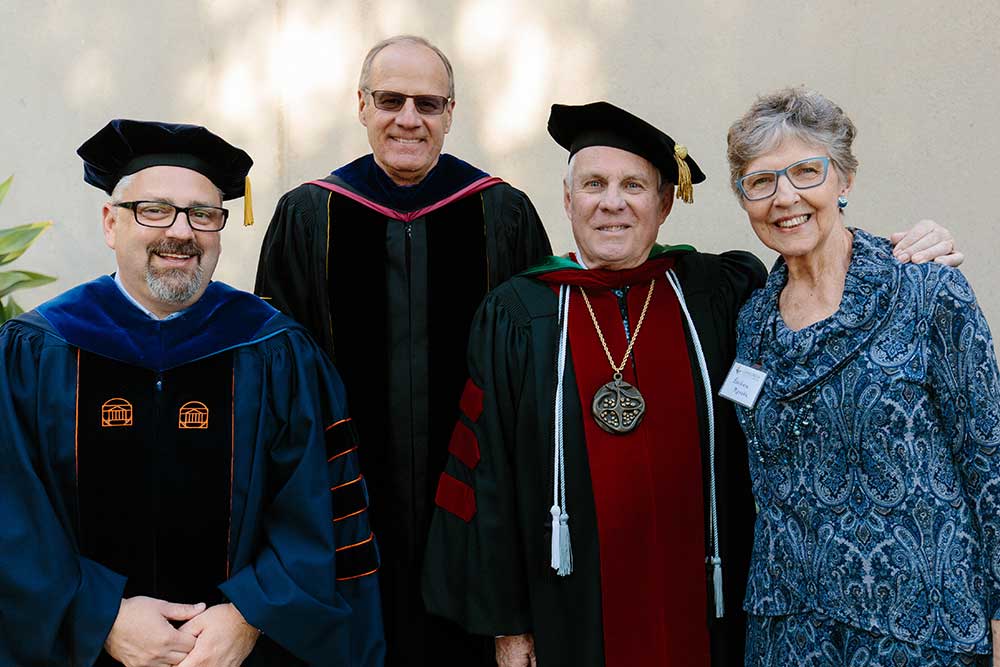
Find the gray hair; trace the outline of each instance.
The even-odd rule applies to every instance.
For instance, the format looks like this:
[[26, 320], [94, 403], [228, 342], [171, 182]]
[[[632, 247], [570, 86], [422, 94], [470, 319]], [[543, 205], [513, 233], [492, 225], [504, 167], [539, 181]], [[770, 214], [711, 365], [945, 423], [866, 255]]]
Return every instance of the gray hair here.
[[374, 59], [381, 51], [390, 46], [401, 43], [410, 43], [426, 47], [435, 53], [441, 60], [446, 70], [448, 81], [448, 98], [455, 99], [455, 84], [453, 68], [448, 58], [440, 49], [425, 38], [420, 36], [403, 34], [390, 37], [379, 42], [370, 49], [363, 62], [359, 79], [359, 88], [363, 91], [369, 91], [369, 82]]
[[805, 142], [824, 147], [828, 152], [830, 160], [841, 179], [845, 180], [857, 170], [858, 162], [852, 151], [852, 144], [856, 134], [855, 125], [839, 106], [818, 92], [800, 86], [781, 89], [759, 97], [747, 112], [730, 127], [727, 140], [728, 146], [727, 153], [731, 176], [730, 185], [737, 196], [741, 196], [736, 181], [744, 175], [748, 164], [762, 155], [774, 149], [786, 138], [793, 137]]
[[204, 282], [204, 267], [199, 262], [195, 268], [194, 276], [188, 276], [178, 269], [168, 270], [159, 273], [151, 267], [147, 261], [144, 277], [146, 284], [154, 298], [163, 303], [178, 306], [186, 304], [198, 293]]
[[122, 177], [116, 184], [111, 194], [111, 202], [120, 202], [123, 196], [124, 190], [130, 186], [134, 179], [135, 174], [130, 174]]
[[[125, 175], [116, 184], [110, 196], [110, 201], [113, 203], [122, 201], [122, 199], [124, 192], [133, 182], [137, 172]], [[221, 201], [224, 203], [224, 193], [213, 181], [213, 185]]]

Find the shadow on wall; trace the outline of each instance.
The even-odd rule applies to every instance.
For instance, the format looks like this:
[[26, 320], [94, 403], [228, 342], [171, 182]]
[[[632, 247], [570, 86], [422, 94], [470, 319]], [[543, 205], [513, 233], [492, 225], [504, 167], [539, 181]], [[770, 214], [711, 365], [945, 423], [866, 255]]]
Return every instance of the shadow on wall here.
[[[260, 18], [247, 32], [269, 34], [265, 48], [251, 49], [237, 41], [222, 53], [216, 74], [223, 103], [219, 111], [228, 121], [251, 127], [263, 118], [273, 118], [276, 150], [275, 178], [285, 190], [299, 182], [301, 175], [293, 163], [320, 157], [333, 167], [368, 149], [357, 123], [356, 77], [364, 54], [371, 44], [389, 35], [405, 32], [423, 34], [446, 50], [456, 69], [457, 87], [456, 135], [448, 144], [469, 143], [479, 150], [457, 151], [473, 162], [496, 163], [547, 140], [544, 123], [552, 100], [591, 99], [603, 90], [599, 53], [587, 28], [596, 18], [585, 14], [574, 21], [552, 18], [528, 1], [431, 2], [420, 6], [394, 0], [370, 2], [316, 2], [275, 3], [272, 17]], [[506, 165], [505, 176], [514, 181], [523, 180]], [[232, 17], [215, 9], [218, 20], [224, 24]], [[610, 3], [594, 2], [595, 10]], [[193, 78], [207, 78], [207, 71]]]
[[[0, 116], [21, 130], [4, 145], [17, 161], [8, 170], [25, 174], [15, 206], [52, 196], [44, 180], [79, 184], [79, 166], [70, 149], [114, 116], [204, 123], [249, 151], [256, 161], [252, 174], [259, 225], [246, 233], [228, 233], [219, 277], [244, 289], [252, 286], [255, 261], [268, 216], [281, 193], [369, 151], [357, 119], [356, 80], [365, 49], [386, 36], [406, 32], [424, 35], [448, 52], [456, 68], [458, 106], [446, 149], [525, 190], [537, 207], [558, 251], [569, 249], [570, 238], [560, 200], [566, 155], [549, 140], [545, 128], [549, 104], [607, 99], [651, 121], [688, 146], [709, 179], [698, 188], [695, 206], [675, 207], [660, 240], [689, 242], [708, 252], [739, 246], [761, 251], [728, 187], [724, 131], [759, 92], [802, 82], [827, 94], [847, 110], [859, 127], [858, 154], [863, 166], [850, 210], [851, 222], [884, 235], [920, 217], [934, 217], [951, 226], [969, 251], [989, 232], [982, 194], [992, 192], [1000, 135], [990, 130], [988, 110], [1000, 102], [1000, 43], [995, 38], [1000, 12], [996, 0], [969, 0], [960, 13], [946, 5], [885, 3], [854, 6], [747, 0], [424, 0], [180, 0], [170, 3], [44, 3], [10, 0], [0, 3], [0, 25], [16, 27], [4, 44], [15, 57]], [[89, 230], [48, 236], [43, 243], [54, 247], [52, 266], [62, 290], [106, 267], [107, 251]], [[76, 184], [44, 212], [61, 220], [78, 219], [97, 199]], [[994, 268], [971, 255], [965, 271], [980, 287], [995, 281]], [[980, 294], [994, 321], [1000, 311], [1000, 295]], [[913, 175], [935, 174], [933, 188]], [[79, 260], [64, 271], [67, 256]]]
[[[92, 117], [129, 116], [205, 124], [248, 150], [255, 159], [254, 180], [257, 217], [263, 224], [281, 193], [368, 151], [364, 132], [357, 122], [357, 75], [367, 47], [386, 36], [406, 32], [424, 35], [443, 48], [455, 65], [458, 101], [454, 128], [446, 149], [522, 187], [537, 180], [539, 146], [551, 150], [545, 127], [551, 102], [584, 102], [601, 97], [605, 91], [600, 40], [618, 33], [630, 18], [629, 3], [622, 0], [596, 0], [540, 6], [526, 0], [503, 2], [482, 0], [412, 3], [399, 0], [375, 0], [371, 2], [309, 0], [285, 1], [194, 0], [146, 7], [140, 20], [131, 9], [111, 6], [44, 8], [46, 28], [57, 40], [75, 46], [63, 71], [65, 96], [71, 106]], [[71, 39], [80, 25], [96, 25], [120, 37], [109, 46], [102, 38]], [[557, 204], [560, 172], [542, 190]], [[248, 239], [228, 236], [243, 256]], [[255, 253], [263, 232], [252, 235]], [[562, 157], [558, 151], [550, 151], [555, 165]]]

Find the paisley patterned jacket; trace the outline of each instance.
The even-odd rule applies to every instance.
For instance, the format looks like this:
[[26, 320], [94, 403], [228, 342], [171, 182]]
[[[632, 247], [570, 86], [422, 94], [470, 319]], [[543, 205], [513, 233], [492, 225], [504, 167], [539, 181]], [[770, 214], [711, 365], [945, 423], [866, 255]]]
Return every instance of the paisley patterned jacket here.
[[759, 365], [769, 374], [754, 409], [736, 408], [748, 441], [751, 473], [759, 511], [745, 609], [755, 615], [779, 615], [813, 610], [867, 631], [952, 652], [988, 653], [990, 646], [990, 619], [997, 616], [1000, 592], [1000, 383], [990, 330], [961, 272], [938, 264], [901, 265], [892, 258], [889, 242], [855, 229], [852, 257], [839, 310], [832, 317], [797, 331], [788, 330], [778, 312], [778, 297], [787, 280], [787, 268], [780, 260], [766, 283], [741, 310], [738, 326], [738, 360]]

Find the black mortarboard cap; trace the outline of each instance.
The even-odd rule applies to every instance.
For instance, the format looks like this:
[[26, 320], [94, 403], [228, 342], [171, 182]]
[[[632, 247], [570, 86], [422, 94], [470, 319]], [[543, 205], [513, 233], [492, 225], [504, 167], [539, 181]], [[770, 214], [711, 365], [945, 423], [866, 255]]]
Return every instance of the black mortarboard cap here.
[[704, 181], [705, 176], [696, 163], [687, 153], [686, 147], [677, 143], [668, 135], [642, 119], [607, 102], [601, 101], [577, 106], [552, 104], [548, 125], [549, 134], [570, 153], [570, 158], [581, 149], [593, 146], [608, 146], [628, 151], [645, 158], [659, 169], [664, 179], [678, 186], [677, 197], [689, 203], [693, 200], [692, 184]]
[[246, 178], [253, 161], [246, 152], [230, 144], [204, 127], [193, 125], [123, 119], [114, 119], [80, 146], [76, 153], [84, 160], [84, 180], [110, 195], [121, 178], [152, 166], [176, 166], [191, 169], [207, 177], [221, 190], [225, 200], [241, 197], [245, 194]]

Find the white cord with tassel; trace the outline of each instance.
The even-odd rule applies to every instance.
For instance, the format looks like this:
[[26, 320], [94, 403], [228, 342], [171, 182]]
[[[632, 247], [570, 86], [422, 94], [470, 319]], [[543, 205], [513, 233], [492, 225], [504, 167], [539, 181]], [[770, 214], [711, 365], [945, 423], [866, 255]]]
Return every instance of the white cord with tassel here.
[[567, 503], [565, 478], [563, 423], [563, 382], [566, 358], [570, 290], [568, 285], [561, 285], [559, 295], [559, 313], [560, 331], [557, 361], [557, 381], [554, 414], [554, 443], [553, 504], [549, 511], [552, 517], [551, 532], [551, 554], [550, 564], [559, 576], [567, 576], [573, 572], [573, 561], [568, 522], [569, 518]]
[[715, 618], [724, 617], [724, 607], [722, 573], [722, 561], [719, 548], [715, 464], [715, 440], [714, 405], [710, 381], [704, 355], [694, 323], [686, 305], [678, 278], [672, 269], [667, 272], [667, 277], [676, 295], [687, 322], [696, 354], [703, 383], [708, 421], [710, 481], [710, 526], [712, 550], [712, 556], [706, 558], [707, 563], [712, 566], [713, 594], [715, 605]]

